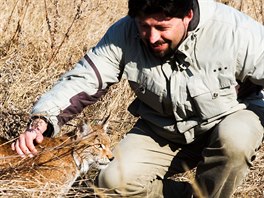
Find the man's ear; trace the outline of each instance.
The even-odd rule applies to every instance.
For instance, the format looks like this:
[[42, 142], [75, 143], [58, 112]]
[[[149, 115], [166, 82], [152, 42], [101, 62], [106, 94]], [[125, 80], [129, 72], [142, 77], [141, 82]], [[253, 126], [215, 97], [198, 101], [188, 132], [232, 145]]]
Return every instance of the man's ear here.
[[193, 18], [194, 12], [193, 14], [193, 10], [190, 10], [187, 15], [183, 18], [183, 22], [185, 26], [185, 28], [188, 28], [188, 26], [190, 22]]

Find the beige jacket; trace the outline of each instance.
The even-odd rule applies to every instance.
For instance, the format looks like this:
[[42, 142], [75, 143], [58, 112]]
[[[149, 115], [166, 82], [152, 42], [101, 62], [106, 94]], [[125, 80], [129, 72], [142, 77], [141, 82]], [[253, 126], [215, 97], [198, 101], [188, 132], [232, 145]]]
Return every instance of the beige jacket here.
[[43, 95], [33, 109], [32, 114], [45, 115], [54, 126], [55, 134], [59, 131], [61, 126], [88, 105], [94, 103], [107, 89], [111, 84], [119, 82], [122, 77], [128, 80], [137, 97], [129, 109], [133, 115], [139, 116], [158, 134], [175, 142], [182, 143], [191, 143], [196, 136], [208, 130], [220, 121], [226, 115], [246, 107], [244, 103], [238, 103], [235, 87], [237, 79], [243, 82], [247, 78], [259, 85], [264, 86], [264, 27], [249, 17], [232, 8], [211, 0], [199, 0], [200, 8], [200, 21], [197, 27], [189, 32], [188, 36], [180, 46], [174, 57], [169, 60], [163, 60], [152, 55], [150, 51], [143, 45], [139, 37], [134, 20], [127, 16], [112, 25], [97, 45], [93, 48], [76, 64], [75, 68], [64, 75], [50, 91]]

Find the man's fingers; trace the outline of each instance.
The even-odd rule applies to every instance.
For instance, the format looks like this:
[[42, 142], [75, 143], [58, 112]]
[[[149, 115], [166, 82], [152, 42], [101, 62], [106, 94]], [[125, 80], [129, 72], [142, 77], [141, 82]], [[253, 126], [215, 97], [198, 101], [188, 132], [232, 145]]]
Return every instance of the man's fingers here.
[[32, 153], [36, 154], [35, 153], [38, 151], [35, 148], [34, 143], [33, 145], [33, 141], [35, 137], [35, 136], [27, 132], [24, 134], [23, 134], [19, 140], [19, 146], [22, 151], [25, 155], [27, 155], [31, 157], [33, 157]]
[[11, 145], [11, 148], [14, 152], [15, 150], [15, 143], [14, 141]]
[[37, 154], [37, 150], [34, 144], [34, 139], [37, 143], [41, 143], [42, 142], [44, 138], [39, 128], [35, 128], [37, 129], [27, 129], [29, 130], [22, 134], [21, 133], [18, 139], [13, 143], [11, 145], [11, 149], [17, 152], [21, 157], [25, 157], [27, 154], [29, 157], [33, 157], [33, 155]]
[[17, 140], [14, 146], [17, 153], [19, 155], [24, 158], [25, 156], [25, 155], [21, 149], [20, 147], [19, 140]]
[[[37, 153], [36, 147], [35, 149], [34, 143], [33, 141], [36, 137], [33, 138], [31, 134], [26, 138], [25, 137], [25, 141], [22, 143], [25, 143], [25, 147], [22, 148], [27, 149], [22, 151], [28, 152], [30, 152], [26, 154], [32, 153], [35, 154]], [[28, 133], [30, 133], [29, 131]]]
[[32, 155], [37, 153], [37, 151], [35, 147], [33, 142], [37, 135], [36, 133], [28, 132], [28, 131], [20, 135], [18, 139], [11, 145], [12, 150], [15, 150], [21, 157], [25, 157], [27, 154], [29, 157], [33, 157], [34, 156]]

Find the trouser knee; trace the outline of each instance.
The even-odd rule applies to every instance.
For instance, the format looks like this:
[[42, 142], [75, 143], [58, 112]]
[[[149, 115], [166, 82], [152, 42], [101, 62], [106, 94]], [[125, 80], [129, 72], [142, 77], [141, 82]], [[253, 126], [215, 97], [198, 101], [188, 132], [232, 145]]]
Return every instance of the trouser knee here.
[[114, 165], [110, 166], [100, 172], [98, 178], [98, 186], [101, 188], [105, 188], [110, 190], [110, 193], [125, 195], [128, 195], [132, 197], [135, 195], [143, 195], [146, 193], [146, 189], [145, 185], [140, 182], [143, 180], [139, 180], [139, 179], [135, 177], [135, 172], [127, 170], [127, 171], [121, 170], [123, 169], [117, 166]]
[[[254, 160], [255, 154], [257, 150], [261, 144], [263, 135], [263, 128], [260, 124], [259, 120], [253, 112], [247, 111], [243, 111], [233, 115], [234, 118], [226, 119], [221, 123], [219, 125], [216, 129], [217, 133], [217, 138], [219, 143], [223, 150], [224, 154], [227, 158], [227, 160], [232, 161], [232, 163], [244, 163], [246, 160], [249, 164]], [[242, 121], [247, 119], [245, 118], [250, 119], [250, 122]]]
[[245, 145], [238, 143], [240, 142], [235, 142], [232, 144], [227, 144], [223, 145], [224, 149], [224, 156], [226, 157], [227, 161], [231, 163], [235, 167], [245, 164], [251, 165], [252, 162], [255, 158], [255, 149]]
[[100, 171], [98, 178], [98, 186], [101, 188], [106, 188], [111, 189], [116, 188], [122, 185], [122, 179], [119, 177], [118, 176], [119, 173], [111, 168], [112, 167], [108, 167]]

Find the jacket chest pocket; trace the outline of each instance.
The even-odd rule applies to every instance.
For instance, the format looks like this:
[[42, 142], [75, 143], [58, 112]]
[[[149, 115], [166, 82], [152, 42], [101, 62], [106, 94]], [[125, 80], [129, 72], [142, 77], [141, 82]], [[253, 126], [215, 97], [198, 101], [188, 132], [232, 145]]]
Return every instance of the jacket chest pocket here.
[[164, 113], [163, 102], [164, 93], [164, 89], [157, 79], [153, 79], [153, 74], [149, 71], [136, 71], [138, 70], [134, 71], [133, 75], [128, 75], [127, 79], [128, 79], [130, 86], [135, 93], [138, 99], [151, 108], [160, 113]]
[[[226, 112], [238, 104], [236, 91], [235, 84], [232, 80], [227, 78], [223, 80], [219, 79], [217, 81], [205, 83], [205, 78], [198, 76], [191, 76], [187, 84], [187, 87], [192, 100], [199, 115], [202, 120], [206, 120], [222, 114], [222, 113]], [[211, 86], [215, 84], [219, 86]]]

